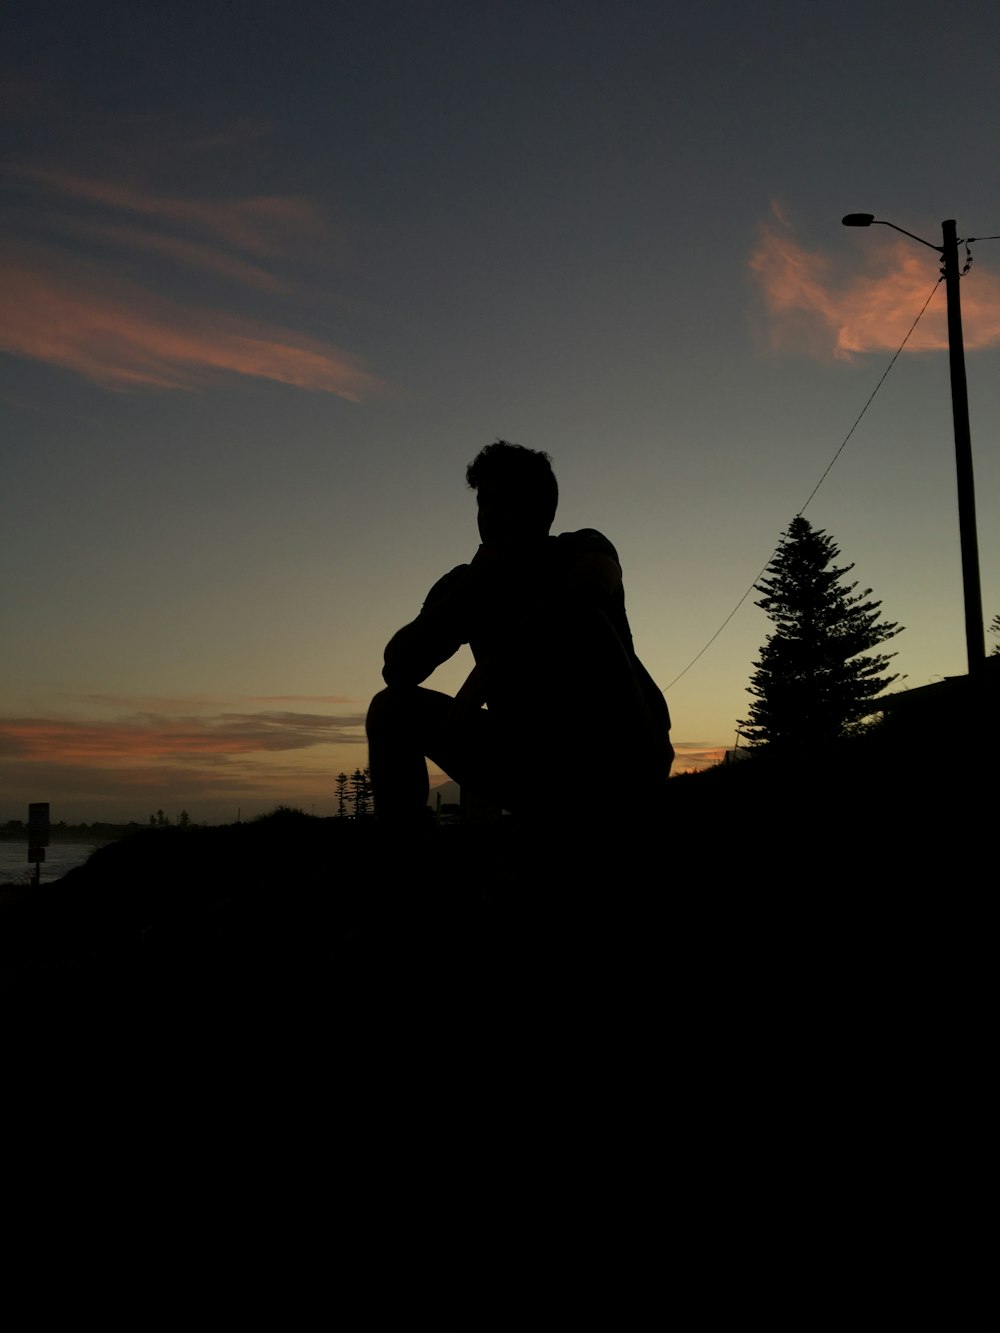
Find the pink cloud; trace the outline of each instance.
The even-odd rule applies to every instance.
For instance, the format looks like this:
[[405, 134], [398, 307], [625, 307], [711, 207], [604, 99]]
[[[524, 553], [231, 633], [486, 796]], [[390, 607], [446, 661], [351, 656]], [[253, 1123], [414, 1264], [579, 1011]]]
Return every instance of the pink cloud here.
[[5, 298], [0, 316], [0, 350], [67, 368], [108, 389], [125, 390], [141, 387], [190, 390], [208, 385], [228, 373], [266, 379], [359, 402], [381, 386], [357, 358], [334, 345], [255, 319], [232, 316], [216, 310], [182, 305], [129, 282], [110, 280], [104, 275], [56, 264], [41, 252], [26, 250], [11, 253], [0, 266]]
[[363, 713], [338, 716], [280, 712], [226, 713], [207, 718], [149, 715], [110, 721], [81, 721], [47, 718], [0, 719], [0, 751], [21, 761], [68, 764], [86, 761], [98, 768], [128, 762], [185, 758], [191, 761], [306, 749], [319, 744], [363, 744]]
[[[748, 264], [759, 285], [768, 317], [772, 344], [777, 351], [803, 350], [813, 355], [848, 358], [857, 353], [896, 350], [923, 305], [940, 271], [934, 256], [914, 242], [890, 234], [871, 239], [848, 270], [836, 269], [829, 255], [805, 250], [795, 239], [791, 229], [776, 206], [776, 223], [764, 224]], [[961, 288], [965, 345], [970, 349], [1000, 344], [1000, 278], [983, 269], [973, 269]], [[940, 350], [948, 346], [944, 292], [937, 293], [907, 344], [908, 351]]]
[[[171, 709], [182, 700], [163, 700], [164, 709], [101, 720], [46, 716], [0, 718], [0, 802], [18, 812], [29, 798], [52, 801], [54, 819], [143, 818], [159, 805], [175, 814], [185, 805], [197, 819], [233, 819], [240, 803], [244, 812], [269, 809], [279, 802], [320, 806], [319, 813], [334, 813], [334, 774], [364, 765], [363, 711], [332, 714], [283, 711], [215, 711], [209, 716], [177, 715]], [[101, 702], [114, 702], [114, 696], [89, 696]], [[188, 706], [207, 701], [187, 699]]]

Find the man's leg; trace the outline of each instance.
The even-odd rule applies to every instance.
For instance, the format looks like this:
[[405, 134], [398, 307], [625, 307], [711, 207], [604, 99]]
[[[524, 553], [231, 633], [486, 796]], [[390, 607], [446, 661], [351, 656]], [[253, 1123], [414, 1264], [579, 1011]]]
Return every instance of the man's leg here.
[[430, 793], [425, 756], [430, 758], [454, 780], [507, 808], [502, 797], [509, 792], [508, 766], [488, 712], [464, 706], [448, 695], [417, 686], [387, 688], [373, 698], [368, 714], [369, 763], [377, 817], [386, 822], [415, 822], [421, 818]]
[[448, 695], [418, 687], [406, 688], [384, 689], [373, 698], [367, 716], [366, 725], [369, 747], [369, 763], [376, 815], [382, 820], [396, 822], [417, 820], [427, 803], [429, 792], [425, 742], [430, 736], [446, 727], [448, 713], [454, 701]]

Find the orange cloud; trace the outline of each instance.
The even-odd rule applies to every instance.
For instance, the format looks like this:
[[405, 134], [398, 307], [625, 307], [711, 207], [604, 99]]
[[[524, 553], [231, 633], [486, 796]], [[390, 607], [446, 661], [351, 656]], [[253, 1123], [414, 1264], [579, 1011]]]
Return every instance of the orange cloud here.
[[69, 764], [86, 761], [98, 767], [139, 760], [198, 759], [298, 750], [321, 744], [363, 744], [363, 714], [337, 716], [273, 712], [269, 713], [229, 713], [210, 718], [174, 718], [152, 715], [107, 722], [36, 718], [0, 719], [0, 753], [26, 761], [43, 761], [47, 764]]
[[297, 196], [260, 196], [238, 199], [193, 199], [147, 191], [135, 185], [89, 179], [65, 172], [24, 168], [19, 174], [64, 196], [124, 211], [194, 227], [248, 252], [261, 256], [284, 254], [306, 241], [319, 241], [328, 230], [322, 216], [310, 200]]
[[674, 741], [675, 758], [671, 773], [675, 775], [682, 773], [696, 772], [722, 762], [725, 752], [725, 747], [714, 747], [703, 742], [690, 742]]
[[192, 389], [212, 383], [228, 373], [268, 379], [308, 390], [330, 393], [357, 403], [380, 385], [357, 358], [333, 345], [257, 320], [232, 316], [210, 309], [182, 305], [127, 282], [110, 280], [102, 274], [57, 267], [39, 251], [12, 252], [0, 267], [5, 299], [0, 316], [0, 350], [67, 368], [106, 388], [120, 390], [144, 386], [165, 389]]
[[[896, 351], [926, 299], [940, 270], [934, 256], [916, 243], [891, 233], [872, 240], [851, 273], [836, 272], [829, 256], [801, 248], [776, 207], [777, 224], [764, 224], [749, 266], [759, 284], [769, 319], [772, 344], [777, 350], [804, 350], [814, 355], [847, 358], [862, 352]], [[961, 285], [964, 338], [968, 350], [1000, 344], [1000, 277], [975, 267]], [[909, 351], [941, 350], [948, 347], [944, 291], [934, 298], [906, 346]], [[857, 265], [864, 265], [866, 271], [856, 272]]]
[[197, 819], [234, 819], [240, 803], [245, 814], [268, 809], [280, 802], [319, 806], [319, 813], [334, 813], [334, 773], [364, 765], [363, 712], [334, 715], [275, 711], [256, 712], [215, 712], [208, 716], [178, 715], [169, 711], [141, 713], [106, 721], [60, 717], [0, 718], [0, 803], [10, 810], [20, 810], [33, 793], [53, 803], [53, 818], [75, 820], [102, 817], [123, 820], [145, 817], [156, 805], [175, 813], [185, 805]]

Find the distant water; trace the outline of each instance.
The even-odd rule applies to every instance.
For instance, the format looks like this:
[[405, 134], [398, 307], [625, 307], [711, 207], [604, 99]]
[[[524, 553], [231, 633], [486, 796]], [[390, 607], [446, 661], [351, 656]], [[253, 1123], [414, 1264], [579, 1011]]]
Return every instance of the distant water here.
[[[41, 866], [41, 881], [45, 883], [58, 879], [72, 869], [84, 863], [99, 844], [82, 842], [57, 842], [46, 848], [46, 859]], [[34, 872], [34, 864], [27, 861], [27, 843], [2, 840], [0, 844], [0, 884], [27, 882]]]

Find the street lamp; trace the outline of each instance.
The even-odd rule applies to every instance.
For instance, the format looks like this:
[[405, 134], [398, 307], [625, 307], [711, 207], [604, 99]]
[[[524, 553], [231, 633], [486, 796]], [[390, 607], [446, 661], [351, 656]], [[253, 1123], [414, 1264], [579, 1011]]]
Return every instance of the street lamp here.
[[971, 442], [959, 288], [958, 243], [955, 220], [942, 221], [943, 243], [939, 247], [890, 222], [878, 219], [867, 213], [847, 214], [842, 220], [843, 225], [855, 227], [886, 225], [937, 251], [942, 257], [942, 271], [946, 288], [948, 334], [956, 460], [960, 536], [962, 560], [968, 669], [970, 677], [980, 675], [985, 662], [985, 646], [979, 564]]

